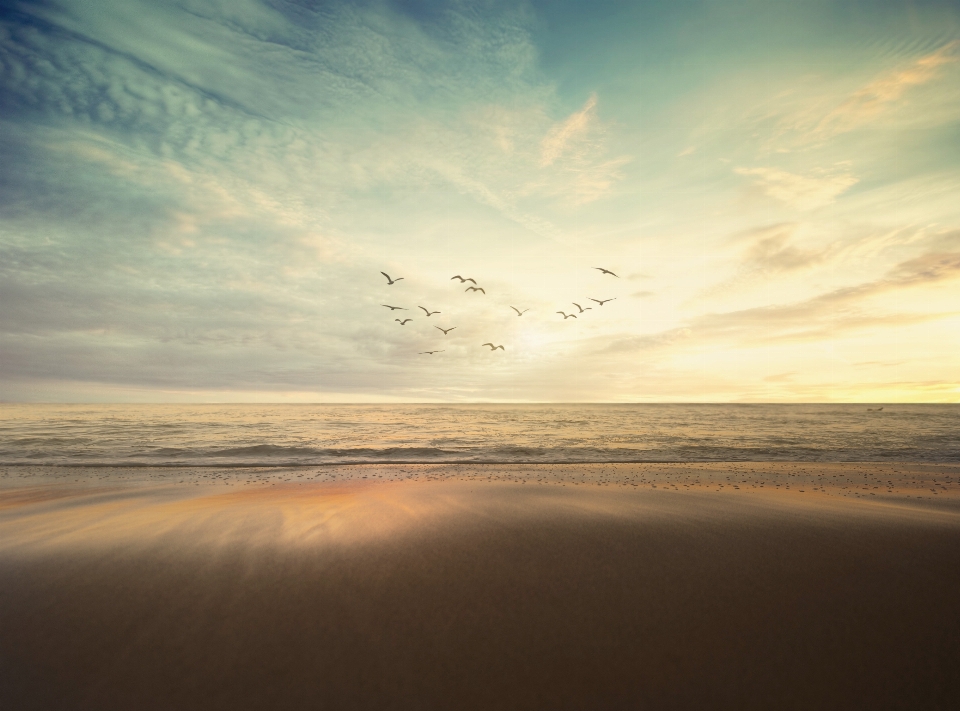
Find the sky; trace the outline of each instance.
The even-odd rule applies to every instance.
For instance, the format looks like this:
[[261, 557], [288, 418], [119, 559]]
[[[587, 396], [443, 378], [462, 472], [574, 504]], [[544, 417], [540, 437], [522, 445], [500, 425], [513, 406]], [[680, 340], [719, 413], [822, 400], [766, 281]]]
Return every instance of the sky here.
[[[960, 7], [954, 2], [751, 1], [573, 2], [315, 2], [275, 0], [0, 0], [0, 401], [95, 402], [777, 402], [959, 402], [960, 378]], [[472, 277], [486, 292], [468, 292], [452, 275]]]

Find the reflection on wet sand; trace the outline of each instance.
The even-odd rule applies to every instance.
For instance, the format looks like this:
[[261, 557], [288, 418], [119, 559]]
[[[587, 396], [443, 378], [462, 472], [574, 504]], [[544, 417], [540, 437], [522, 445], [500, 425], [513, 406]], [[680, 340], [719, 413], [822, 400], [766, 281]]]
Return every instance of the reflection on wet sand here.
[[226, 492], [210, 486], [198, 489], [165, 485], [70, 487], [57, 484], [5, 490], [0, 512], [1, 550], [62, 547], [143, 544], [176, 536], [187, 537], [195, 544], [227, 545], [231, 544], [326, 545], [371, 541], [421, 528], [464, 523], [464, 516], [493, 520], [581, 515], [650, 517], [739, 510], [749, 513], [765, 509], [823, 514], [841, 512], [848, 516], [920, 516], [925, 522], [960, 514], [960, 496], [944, 496], [931, 508], [900, 495], [854, 502], [824, 495], [800, 496], [805, 490], [773, 487], [748, 492], [726, 489], [727, 501], [709, 495], [723, 491], [722, 484], [702, 481], [694, 488], [661, 483], [639, 493], [630, 485], [567, 488], [541, 479], [541, 487], [483, 480], [450, 479], [442, 481], [372, 483], [356, 478], [336, 483], [294, 484], [241, 488]]
[[[4, 707], [178, 708], [427, 707], [593, 707], [600, 705], [709, 708], [951, 706], [960, 698], [960, 616], [954, 596], [960, 585], [960, 512], [949, 487], [938, 502], [891, 496], [881, 501], [772, 487], [745, 492], [728, 486], [729, 467], [688, 489], [626, 483], [639, 472], [620, 471], [617, 485], [608, 466], [579, 486], [577, 470], [540, 485], [493, 480], [503, 472], [464, 470], [430, 482], [355, 473], [349, 480], [239, 487], [174, 485], [143, 477], [102, 485], [54, 478], [20, 487], [5, 484], [0, 511], [0, 628], [0, 664], [9, 673], [0, 695]], [[546, 481], [545, 471], [530, 470], [530, 481]], [[674, 485], [695, 474], [672, 472]]]

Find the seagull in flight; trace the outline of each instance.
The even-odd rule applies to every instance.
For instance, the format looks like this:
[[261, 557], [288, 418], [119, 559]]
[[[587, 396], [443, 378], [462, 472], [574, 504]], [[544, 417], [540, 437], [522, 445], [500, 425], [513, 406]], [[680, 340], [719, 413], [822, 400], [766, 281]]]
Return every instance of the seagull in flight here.
[[498, 349], [503, 350], [505, 350], [503, 345], [499, 345], [495, 346], [491, 343], [490, 342], [482, 344], [482, 346], [489, 346], [491, 347], [491, 351], [494, 351]]
[[394, 320], [398, 322], [399, 322], [401, 326], [405, 325], [408, 322], [414, 320], [410, 318], [408, 318], [403, 320], [397, 319]]
[[456, 327], [452, 327], [447, 329], [444, 329], [438, 326], [433, 326], [444, 333], [444, 335], [447, 335], [450, 331], [455, 330]]
[[432, 351], [420, 352], [420, 354], [428, 354], [432, 355], [436, 353], [444, 352], [444, 350], [434, 350]]
[[396, 310], [407, 310], [406, 308], [393, 306], [385, 304], [381, 304], [381, 306], [391, 309], [391, 311]]
[[575, 302], [571, 302], [579, 309], [579, 313], [581, 313], [581, 314], [586, 310], [592, 310], [592, 307], [585, 307], [587, 308], [582, 307], [577, 303]]
[[525, 309], [521, 311], [515, 307], [511, 306], [509, 307], [514, 310], [517, 314], [518, 316], [522, 316], [524, 312], [525, 313], [531, 309]]
[[427, 317], [431, 316], [433, 314], [438, 314], [442, 312], [436, 311], [430, 311], [427, 309], [421, 306], [419, 306], [425, 313]]
[[614, 298], [603, 300], [599, 300], [591, 298], [589, 299], [594, 302], [597, 303], [602, 307], [604, 303], [611, 301], [616, 299]]
[[485, 294], [485, 290], [483, 288], [477, 287], [473, 286], [475, 287], [469, 287], [464, 291], [475, 291], [473, 292], [479, 291]]
[[456, 275], [452, 277], [451, 276], [451, 280], [455, 279], [459, 279], [461, 283], [461, 284], [468, 281], [473, 283], [475, 285], [478, 283], [472, 278], [465, 278], [459, 275]]
[[393, 285], [394, 283], [403, 279], [402, 277], [394, 279], [390, 277], [387, 273], [386, 273], [382, 271], [380, 273], [386, 277], [388, 282], [388, 285]]
[[557, 313], [563, 315], [565, 320], [571, 317], [576, 318], [577, 318], [577, 314], [567, 314], [562, 311], [559, 311], [555, 313]]
[[608, 274], [616, 277], [618, 278], [620, 277], [613, 272], [609, 270], [603, 268], [597, 267], [593, 268], [596, 269], [600, 271], [604, 274]]

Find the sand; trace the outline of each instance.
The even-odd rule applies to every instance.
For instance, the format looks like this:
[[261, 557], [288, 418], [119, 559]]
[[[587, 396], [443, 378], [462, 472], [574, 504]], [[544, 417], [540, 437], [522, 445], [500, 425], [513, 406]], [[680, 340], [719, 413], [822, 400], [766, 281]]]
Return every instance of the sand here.
[[403, 708], [926, 708], [960, 708], [960, 497], [955, 466], [782, 464], [363, 467], [313, 471], [83, 470], [11, 468], [0, 473], [0, 708], [89, 709]]

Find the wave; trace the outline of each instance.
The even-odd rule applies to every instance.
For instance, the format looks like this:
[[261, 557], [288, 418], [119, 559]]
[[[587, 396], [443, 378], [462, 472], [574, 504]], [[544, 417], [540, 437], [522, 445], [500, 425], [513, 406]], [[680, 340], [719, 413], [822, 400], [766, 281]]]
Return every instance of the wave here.
[[441, 447], [329, 448], [264, 444], [222, 448], [184, 448], [164, 447], [112, 457], [101, 451], [70, 452], [44, 451], [21, 452], [15, 457], [11, 451], [0, 452], [0, 466], [50, 465], [89, 466], [216, 466], [282, 467], [366, 464], [512, 464], [535, 463], [571, 464], [584, 463], [685, 463], [732, 461], [807, 461], [811, 462], [872, 461], [890, 461], [941, 462], [960, 461], [960, 447], [932, 449], [909, 447], [854, 447], [843, 450], [806, 446], [728, 446], [706, 443], [701, 445], [689, 444], [657, 448], [577, 446], [555, 447], [507, 446]]
[[960, 405], [896, 405], [880, 411], [865, 405], [723, 405], [456, 407], [412, 406], [288, 407], [254, 405], [202, 408], [166, 406], [86, 407], [80, 414], [70, 406], [0, 407], [0, 465], [166, 466], [313, 466], [373, 463], [528, 463], [769, 461], [869, 461], [960, 462]]

